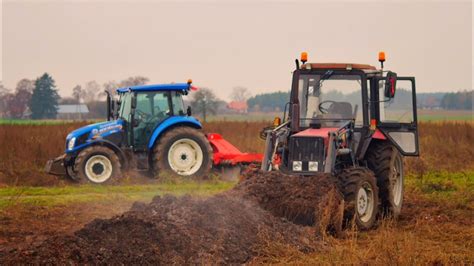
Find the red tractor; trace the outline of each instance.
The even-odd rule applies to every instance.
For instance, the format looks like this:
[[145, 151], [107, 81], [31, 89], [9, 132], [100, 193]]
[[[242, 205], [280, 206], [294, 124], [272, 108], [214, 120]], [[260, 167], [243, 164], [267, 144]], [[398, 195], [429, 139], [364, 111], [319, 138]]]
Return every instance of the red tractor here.
[[[336, 176], [346, 203], [345, 219], [354, 220], [358, 228], [363, 230], [372, 228], [379, 216], [390, 215], [396, 218], [401, 213], [404, 187], [403, 156], [419, 156], [415, 82], [415, 77], [399, 77], [396, 73], [382, 69], [386, 54], [379, 52], [379, 60], [381, 64], [380, 70], [370, 65], [346, 63], [307, 63], [307, 54], [302, 52], [301, 61], [296, 60], [296, 68], [293, 73], [290, 99], [286, 106], [283, 121], [275, 119], [274, 127], [264, 130], [263, 135], [266, 139], [266, 145], [262, 167], [263, 171], [276, 170], [291, 174], [312, 175], [319, 173], [328, 173]], [[288, 110], [288, 119], [284, 119]]]

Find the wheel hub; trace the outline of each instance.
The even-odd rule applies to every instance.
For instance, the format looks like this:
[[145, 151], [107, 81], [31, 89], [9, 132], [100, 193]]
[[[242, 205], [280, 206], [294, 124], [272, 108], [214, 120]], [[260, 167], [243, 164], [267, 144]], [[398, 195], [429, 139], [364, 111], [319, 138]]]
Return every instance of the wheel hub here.
[[402, 162], [401, 158], [397, 157], [395, 161], [392, 171], [392, 174], [390, 180], [391, 186], [392, 184], [393, 200], [395, 205], [399, 206], [401, 203], [403, 195], [403, 183]]
[[203, 153], [201, 148], [196, 141], [189, 139], [180, 139], [173, 143], [168, 153], [168, 161], [170, 166], [173, 171], [180, 175], [185, 175], [183, 176], [191, 175], [197, 172], [201, 166], [203, 161]]
[[103, 164], [99, 162], [100, 163], [96, 163], [92, 166], [92, 170], [94, 174], [98, 175], [102, 174], [104, 170], [104, 166]]
[[371, 186], [368, 182], [364, 182], [361, 186], [358, 191], [356, 197], [357, 212], [360, 220], [364, 222], [368, 222], [372, 217], [372, 216], [374, 209], [374, 199], [373, 190]]
[[358, 201], [358, 212], [362, 214], [363, 214], [366, 212], [367, 208], [367, 203], [368, 199], [367, 198], [367, 194], [366, 192], [362, 187], [359, 191], [358, 196], [359, 194]]

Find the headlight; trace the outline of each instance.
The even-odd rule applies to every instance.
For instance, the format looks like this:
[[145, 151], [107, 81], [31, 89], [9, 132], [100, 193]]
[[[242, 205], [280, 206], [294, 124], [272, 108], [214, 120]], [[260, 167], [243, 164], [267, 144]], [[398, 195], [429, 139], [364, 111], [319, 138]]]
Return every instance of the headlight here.
[[293, 161], [293, 171], [302, 171], [302, 161]]
[[316, 161], [310, 161], [308, 164], [308, 170], [311, 171], [318, 171], [318, 162]]
[[76, 139], [75, 137], [74, 137], [70, 139], [68, 143], [68, 150], [72, 150], [74, 148]]

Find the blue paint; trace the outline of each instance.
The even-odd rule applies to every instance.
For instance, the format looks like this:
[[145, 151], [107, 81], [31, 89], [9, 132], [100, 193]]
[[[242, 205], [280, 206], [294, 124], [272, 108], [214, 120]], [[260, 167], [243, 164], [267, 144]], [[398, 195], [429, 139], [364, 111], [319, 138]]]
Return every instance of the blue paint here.
[[[123, 130], [124, 121], [120, 119], [118, 120], [101, 122], [85, 126], [75, 130], [68, 134], [66, 138], [66, 148], [65, 153], [73, 153], [82, 149], [89, 146], [97, 140], [105, 137], [112, 134], [119, 132]], [[78, 138], [85, 134], [89, 134], [85, 142], [79, 145], [75, 145], [75, 146], [72, 150], [68, 150], [68, 144], [70, 140], [74, 137], [76, 138], [76, 143], [78, 142]]]
[[144, 85], [128, 87], [121, 88], [117, 89], [117, 93], [122, 93], [130, 91], [188, 91], [190, 88], [190, 84], [186, 83], [175, 83], [173, 84], [158, 84]]
[[160, 124], [156, 127], [150, 139], [148, 144], [148, 148], [150, 149], [154, 146], [155, 142], [160, 136], [161, 134], [169, 128], [173, 126], [179, 125], [183, 125], [192, 126], [198, 128], [202, 128], [201, 124], [197, 119], [193, 117], [183, 116], [174, 116], [165, 120]]

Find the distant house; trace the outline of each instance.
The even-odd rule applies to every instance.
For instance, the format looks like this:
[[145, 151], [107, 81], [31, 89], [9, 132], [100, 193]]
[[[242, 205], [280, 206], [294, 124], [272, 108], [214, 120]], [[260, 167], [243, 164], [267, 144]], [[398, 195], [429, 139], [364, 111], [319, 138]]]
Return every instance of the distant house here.
[[240, 102], [236, 101], [232, 101], [227, 105], [228, 109], [229, 109], [235, 112], [242, 113], [247, 113], [248, 111], [248, 106], [246, 102], [242, 101]]
[[61, 105], [58, 105], [57, 115], [57, 119], [67, 119], [65, 120], [83, 119], [89, 112], [87, 105], [83, 104], [65, 104]]

